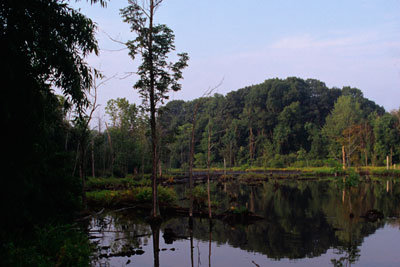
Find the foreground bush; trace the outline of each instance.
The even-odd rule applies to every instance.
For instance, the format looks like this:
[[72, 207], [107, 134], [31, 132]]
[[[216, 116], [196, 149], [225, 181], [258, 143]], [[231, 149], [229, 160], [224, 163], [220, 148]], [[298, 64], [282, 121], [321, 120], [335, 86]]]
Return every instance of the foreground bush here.
[[70, 225], [55, 226], [37, 227], [32, 235], [28, 237], [25, 235], [19, 238], [14, 238], [12, 241], [2, 244], [0, 265], [3, 266], [89, 266], [91, 257], [93, 250], [93, 246], [89, 241], [87, 235], [79, 230]]

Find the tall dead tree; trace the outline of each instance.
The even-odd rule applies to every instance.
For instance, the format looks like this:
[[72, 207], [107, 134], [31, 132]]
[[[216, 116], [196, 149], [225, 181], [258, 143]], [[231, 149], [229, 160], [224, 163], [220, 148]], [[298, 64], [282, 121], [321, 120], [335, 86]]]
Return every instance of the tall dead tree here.
[[222, 84], [223, 80], [223, 78], [220, 83], [216, 86], [205, 91], [203, 95], [198, 102], [195, 103], [194, 110], [192, 120], [192, 124], [191, 141], [190, 145], [189, 166], [189, 180], [190, 196], [190, 200], [189, 217], [192, 218], [193, 214], [193, 200], [194, 202], [193, 195], [194, 184], [193, 177], [193, 163], [194, 159], [195, 137], [195, 129], [197, 120], [197, 115], [199, 107], [202, 102], [205, 98], [210, 96], [214, 90], [215, 90]]
[[168, 54], [175, 49], [173, 31], [163, 24], [155, 24], [154, 19], [156, 11], [164, 0], [149, 0], [145, 1], [129, 0], [129, 6], [121, 10], [121, 14], [125, 22], [129, 24], [132, 33], [136, 34], [136, 38], [127, 42], [126, 45], [133, 60], [139, 55], [142, 62], [136, 73], [139, 77], [133, 88], [137, 89], [143, 100], [142, 108], [151, 113], [150, 114], [151, 142], [152, 152], [152, 202], [153, 206], [151, 215], [154, 219], [159, 216], [158, 198], [157, 189], [157, 177], [158, 155], [157, 147], [158, 141], [156, 119], [157, 105], [164, 102], [168, 97], [167, 93], [171, 90], [176, 91], [181, 90], [181, 85], [177, 82], [183, 78], [182, 71], [187, 65], [188, 55], [185, 53], [178, 54], [179, 59], [176, 63], [167, 62]]
[[[85, 169], [86, 155], [88, 145], [88, 140], [90, 132], [89, 126], [92, 119], [95, 111], [98, 107], [97, 100], [97, 92], [99, 87], [101, 86], [113, 77], [103, 80], [97, 85], [97, 78], [104, 78], [100, 73], [96, 72], [93, 79], [92, 83], [92, 87], [93, 95], [88, 91], [88, 95], [93, 99], [89, 105], [88, 115], [85, 110], [77, 117], [75, 121], [75, 125], [79, 131], [79, 135], [77, 147], [77, 158], [78, 164], [79, 174], [82, 184], [82, 199], [85, 204], [86, 197], [84, 189], [85, 185], [86, 173]], [[75, 167], [74, 170], [75, 173]]]

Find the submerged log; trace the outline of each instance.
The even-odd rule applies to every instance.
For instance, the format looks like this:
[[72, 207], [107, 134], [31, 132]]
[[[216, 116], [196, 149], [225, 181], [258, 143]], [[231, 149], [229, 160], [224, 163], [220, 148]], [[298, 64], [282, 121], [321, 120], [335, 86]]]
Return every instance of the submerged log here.
[[243, 224], [247, 225], [250, 224], [255, 223], [256, 221], [264, 219], [263, 217], [256, 214], [246, 209], [246, 210], [240, 212], [231, 209], [217, 215], [216, 218], [220, 219], [224, 222], [230, 225]]

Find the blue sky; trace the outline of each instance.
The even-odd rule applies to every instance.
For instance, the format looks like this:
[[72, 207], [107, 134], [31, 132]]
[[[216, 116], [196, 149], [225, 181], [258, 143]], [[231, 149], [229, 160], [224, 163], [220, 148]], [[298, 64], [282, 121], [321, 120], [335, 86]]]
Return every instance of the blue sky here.
[[[318, 79], [324, 82], [330, 87], [352, 86], [361, 89], [366, 97], [385, 107], [389, 111], [400, 107], [400, 0], [338, 0], [334, 1], [322, 0], [228, 0], [165, 0], [156, 15], [156, 22], [168, 25], [175, 33], [176, 52], [186, 52], [190, 55], [189, 67], [185, 69], [182, 91], [170, 94], [170, 99], [179, 99], [190, 100], [201, 96], [208, 88], [217, 85], [223, 78], [223, 83], [216, 92], [223, 94], [250, 85], [260, 83], [269, 78], [284, 78], [292, 76]], [[123, 23], [118, 10], [128, 5], [126, 0], [111, 0], [106, 8], [102, 8], [98, 5], [89, 5], [85, 1], [71, 2], [72, 7], [77, 8], [97, 23], [99, 44], [101, 49], [99, 57], [91, 56], [87, 59], [89, 64], [101, 70], [108, 78], [117, 75], [98, 90], [99, 102], [103, 109], [110, 98], [125, 97], [131, 102], [142, 103], [132, 86], [137, 78], [133, 76], [123, 79], [127, 72], [135, 71], [139, 62], [133, 62], [128, 55], [126, 50], [119, 51], [123, 46], [110, 40], [109, 36], [123, 42], [134, 38], [127, 24]]]

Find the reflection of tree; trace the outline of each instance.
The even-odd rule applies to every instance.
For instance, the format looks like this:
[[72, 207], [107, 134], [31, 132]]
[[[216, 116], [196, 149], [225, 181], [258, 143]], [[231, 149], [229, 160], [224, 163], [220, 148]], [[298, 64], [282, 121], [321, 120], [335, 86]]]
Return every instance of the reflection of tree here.
[[333, 266], [338, 267], [346, 266], [350, 266], [358, 260], [360, 256], [360, 250], [359, 250], [357, 245], [349, 244], [348, 245], [348, 246], [339, 249], [339, 254], [345, 254], [344, 256], [339, 258], [340, 259], [332, 259], [331, 261], [333, 265]]
[[123, 255], [131, 255], [139, 251], [138, 254], [144, 252], [141, 250], [142, 246], [148, 244], [148, 237], [152, 235], [150, 227], [136, 214], [131, 214], [128, 212], [117, 212], [95, 217], [91, 222], [89, 226], [91, 233], [101, 237], [99, 241], [99, 262], [96, 262], [96, 265], [109, 266], [109, 257]]
[[[371, 182], [362, 182], [356, 187], [346, 188], [343, 199], [343, 187], [338, 183], [330, 181], [270, 181], [258, 186], [249, 186], [238, 183], [228, 183], [225, 192], [223, 186], [211, 186], [214, 199], [221, 203], [220, 212], [232, 205], [244, 206], [249, 202], [249, 208], [266, 219], [250, 225], [241, 225], [229, 226], [218, 220], [213, 220], [212, 233], [209, 220], [196, 218], [188, 225], [187, 218], [173, 218], [162, 223], [161, 229], [169, 229], [175, 234], [175, 239], [187, 239], [191, 249], [191, 262], [194, 266], [193, 251], [193, 240], [209, 241], [209, 266], [211, 266], [211, 239], [218, 243], [227, 243], [235, 247], [264, 254], [273, 259], [279, 259], [284, 258], [295, 259], [307, 257], [316, 257], [324, 253], [330, 248], [334, 249], [341, 255], [331, 261], [336, 266], [346, 266], [357, 261], [360, 255], [358, 248], [362, 243], [364, 238], [372, 234], [385, 223], [381, 221], [371, 223], [360, 217], [369, 210], [376, 209], [383, 212], [386, 217], [400, 214], [400, 208], [398, 204], [400, 200], [400, 184], [389, 181], [389, 192], [387, 192], [387, 182], [375, 181], [373, 178]], [[116, 213], [93, 222], [97, 228], [105, 231], [114, 231], [110, 244], [114, 250], [123, 250], [129, 247], [139, 248], [145, 241], [147, 237], [139, 236], [153, 231], [153, 244], [158, 244], [160, 230], [152, 229], [143, 221], [137, 220], [140, 216], [128, 213]]]
[[[293, 259], [307, 257], [315, 257], [324, 253], [330, 248], [337, 248], [344, 251], [356, 260], [356, 248], [362, 243], [364, 237], [374, 233], [376, 229], [383, 226], [383, 222], [367, 223], [361, 216], [373, 208], [382, 211], [385, 215], [394, 214], [399, 214], [400, 208], [397, 204], [400, 200], [400, 186], [394, 187], [392, 196], [386, 192], [386, 183], [375, 182], [365, 183], [360, 183], [358, 187], [348, 188], [343, 196], [343, 188], [335, 182], [329, 181], [284, 181], [272, 180], [256, 187], [238, 183], [229, 183], [225, 186], [213, 187], [212, 194], [220, 205], [219, 210], [229, 209], [230, 205], [245, 206], [247, 202], [249, 208], [267, 219], [248, 226], [237, 225], [233, 228], [223, 224], [219, 221], [215, 221], [213, 228], [213, 240], [222, 243], [228, 243], [235, 247], [265, 254], [274, 259], [288, 258]], [[194, 237], [205, 241], [209, 240], [206, 221], [195, 220]], [[175, 222], [176, 226], [180, 228], [179, 223]]]
[[190, 245], [191, 261], [191, 267], [195, 266], [194, 265], [193, 248], [194, 248], [193, 243], [193, 217], [189, 217], [189, 231]]
[[159, 259], [159, 247], [160, 229], [160, 225], [162, 225], [158, 222], [152, 222], [151, 225], [152, 234], [153, 244], [154, 265], [154, 267], [158, 267], [160, 266]]
[[211, 267], [211, 254], [212, 248], [211, 250], [212, 238], [212, 221], [210, 218], [209, 223], [209, 250], [208, 259], [209, 267]]
[[[357, 232], [353, 232], [353, 220], [354, 218], [352, 201], [351, 196], [351, 190], [352, 192], [351, 188], [349, 191], [348, 198], [348, 202], [347, 208], [348, 206], [348, 212], [350, 220], [348, 220], [348, 227], [346, 228], [348, 237], [345, 245], [340, 245], [337, 247], [339, 252], [339, 254], [345, 254], [345, 256], [339, 258], [339, 260], [333, 259], [331, 261], [334, 266], [351, 266], [351, 264], [356, 262], [359, 259], [360, 255], [360, 251], [358, 248], [357, 244], [354, 244], [353, 239], [354, 239], [353, 235]], [[354, 237], [357, 239], [357, 236]]]

